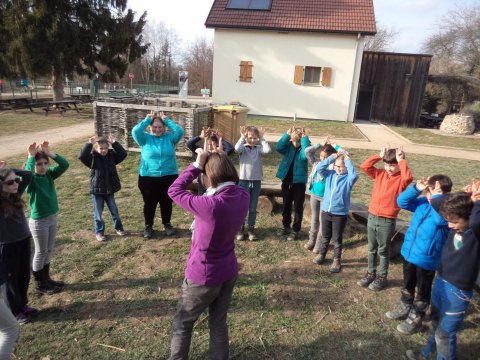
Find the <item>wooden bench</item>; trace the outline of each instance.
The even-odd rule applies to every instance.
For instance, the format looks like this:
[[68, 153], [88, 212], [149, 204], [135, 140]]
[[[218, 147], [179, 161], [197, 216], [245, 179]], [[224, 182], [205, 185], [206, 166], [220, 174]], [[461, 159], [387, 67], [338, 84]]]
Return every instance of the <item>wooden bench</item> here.
[[48, 106], [46, 107], [42, 107], [42, 111], [43, 109], [45, 111], [45, 115], [48, 116], [49, 112], [55, 111], [53, 112], [58, 112], [62, 115], [60, 116], [64, 116], [64, 113], [70, 108], [68, 108], [64, 106], [52, 107], [48, 107]]

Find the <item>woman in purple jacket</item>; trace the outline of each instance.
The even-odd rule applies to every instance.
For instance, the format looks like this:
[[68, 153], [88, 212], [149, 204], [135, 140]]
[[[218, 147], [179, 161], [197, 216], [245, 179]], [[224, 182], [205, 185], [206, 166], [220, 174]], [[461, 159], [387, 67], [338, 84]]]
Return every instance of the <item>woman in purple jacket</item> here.
[[[238, 186], [239, 178], [236, 169], [225, 153], [199, 153], [196, 162], [190, 165], [175, 181], [168, 190], [168, 194], [175, 203], [195, 215], [195, 225], [192, 243], [186, 266], [185, 275], [175, 317], [174, 316], [170, 359], [188, 359], [188, 355], [194, 323], [205, 309], [209, 308], [209, 322], [210, 336], [209, 359], [229, 359], [229, 346], [227, 321], [227, 313], [238, 272], [234, 241], [236, 234], [244, 223], [249, 205], [249, 192]], [[208, 188], [204, 196], [192, 195], [186, 188], [204, 171], [205, 184]]]

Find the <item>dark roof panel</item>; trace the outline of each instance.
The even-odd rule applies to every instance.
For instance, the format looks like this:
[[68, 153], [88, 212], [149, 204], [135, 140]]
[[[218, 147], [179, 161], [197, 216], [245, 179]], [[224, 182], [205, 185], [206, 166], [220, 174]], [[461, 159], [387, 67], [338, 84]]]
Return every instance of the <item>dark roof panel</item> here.
[[361, 33], [373, 36], [376, 32], [373, 0], [272, 0], [272, 6], [270, 11], [260, 10], [248, 10], [226, 9], [228, 0], [215, 0], [205, 23], [207, 28], [234, 28], [288, 31], [324, 32]]

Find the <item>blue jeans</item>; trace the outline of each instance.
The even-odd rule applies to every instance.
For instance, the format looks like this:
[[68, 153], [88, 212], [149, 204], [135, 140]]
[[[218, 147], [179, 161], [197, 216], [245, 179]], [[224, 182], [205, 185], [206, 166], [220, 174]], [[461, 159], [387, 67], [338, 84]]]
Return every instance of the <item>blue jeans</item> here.
[[111, 215], [112, 220], [115, 230], [123, 230], [123, 227], [115, 201], [114, 194], [92, 194], [92, 198], [94, 215], [94, 224], [95, 232], [104, 234], [105, 228], [105, 224], [102, 218], [102, 215], [105, 203], [106, 203]]
[[239, 180], [239, 186], [240, 186], [248, 191], [250, 195], [249, 211], [248, 216], [248, 225], [250, 229], [255, 226], [257, 211], [256, 212], [259, 197], [261, 188], [261, 180]]
[[459, 289], [442, 278], [438, 274], [433, 287], [431, 300], [432, 308], [430, 335], [427, 343], [421, 353], [427, 357], [432, 352], [437, 351], [437, 360], [457, 360], [456, 349], [457, 338], [455, 334], [459, 331], [465, 317], [467, 308], [474, 292]]

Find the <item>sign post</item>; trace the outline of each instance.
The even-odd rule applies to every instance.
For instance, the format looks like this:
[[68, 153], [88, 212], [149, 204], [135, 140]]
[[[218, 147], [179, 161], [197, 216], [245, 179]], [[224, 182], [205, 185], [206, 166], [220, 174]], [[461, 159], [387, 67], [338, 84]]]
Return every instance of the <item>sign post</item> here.
[[135, 77], [134, 73], [129, 73], [128, 76], [130, 80], [131, 84], [131, 91], [133, 88], [133, 78]]

